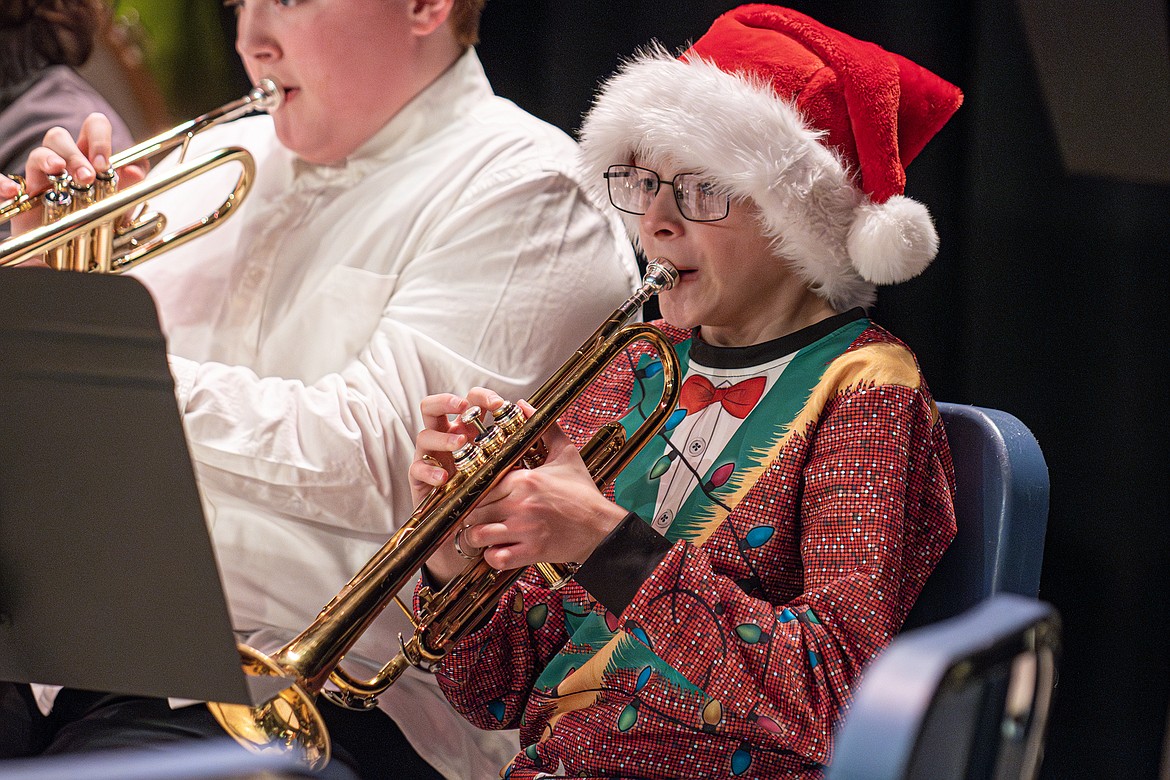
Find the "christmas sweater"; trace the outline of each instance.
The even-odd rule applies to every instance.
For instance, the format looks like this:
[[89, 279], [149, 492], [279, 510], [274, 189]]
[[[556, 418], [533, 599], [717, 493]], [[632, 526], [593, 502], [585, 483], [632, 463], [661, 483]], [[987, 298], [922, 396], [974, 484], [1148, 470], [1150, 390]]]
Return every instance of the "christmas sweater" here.
[[[864, 668], [892, 639], [955, 532], [953, 466], [939, 415], [912, 352], [856, 309], [764, 346], [762, 362], [771, 364], [765, 392], [758, 381], [741, 383], [741, 388], [704, 388], [717, 401], [736, 395], [742, 422], [721, 443], [680, 504], [677, 497], [662, 535], [650, 523], [662, 523], [659, 480], [682, 458], [669, 430], [691, 411], [682, 407], [609, 490], [621, 506], [633, 511], [562, 590], [551, 590], [534, 571], [526, 572], [502, 599], [490, 621], [459, 642], [437, 671], [444, 694], [467, 719], [484, 729], [520, 728], [521, 750], [501, 772], [503, 778], [819, 778], [830, 759], [833, 728], [846, 711]], [[617, 361], [560, 420], [578, 447], [602, 424], [621, 418], [623, 426], [637, 428], [644, 407], [655, 405], [662, 380], [661, 365], [650, 348], [630, 348], [628, 360]], [[675, 327], [655, 322], [673, 341], [685, 375], [693, 347], [748, 360], [762, 348], [715, 350]], [[787, 354], [777, 379], [775, 353]], [[754, 385], [744, 408], [743, 385]]]

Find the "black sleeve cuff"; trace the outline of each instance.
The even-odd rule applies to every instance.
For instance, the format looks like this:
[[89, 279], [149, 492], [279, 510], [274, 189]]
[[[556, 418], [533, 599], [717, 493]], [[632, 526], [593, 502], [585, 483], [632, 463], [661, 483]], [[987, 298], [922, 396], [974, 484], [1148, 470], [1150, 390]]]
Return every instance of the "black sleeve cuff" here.
[[655, 531], [637, 514], [631, 512], [606, 537], [576, 572], [574, 579], [611, 612], [619, 616], [633, 599], [639, 589], [671, 549], [672, 543]]

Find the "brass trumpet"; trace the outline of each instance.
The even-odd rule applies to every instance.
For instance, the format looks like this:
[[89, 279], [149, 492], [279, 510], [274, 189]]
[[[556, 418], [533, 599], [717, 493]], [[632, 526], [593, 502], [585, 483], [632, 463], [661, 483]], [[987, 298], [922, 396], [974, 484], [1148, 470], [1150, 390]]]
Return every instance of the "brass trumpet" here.
[[[0, 242], [0, 267], [14, 266], [44, 253], [49, 266], [58, 270], [106, 273], [122, 273], [166, 250], [177, 247], [215, 227], [232, 214], [245, 197], [255, 175], [255, 163], [249, 152], [236, 146], [220, 149], [117, 192], [118, 168], [152, 158], [182, 145], [181, 160], [192, 137], [205, 129], [258, 110], [273, 112], [283, 101], [283, 91], [272, 79], [263, 79], [248, 94], [111, 157], [109, 170], [98, 173], [96, 183], [86, 186], [73, 181], [67, 173], [51, 177], [51, 189], [35, 195], [24, 191], [23, 179], [16, 179], [22, 190], [15, 198], [0, 203], [0, 223], [39, 206], [43, 206], [43, 226]], [[161, 236], [166, 227], [165, 216], [153, 214], [125, 223], [124, 216], [144, 205], [150, 198], [227, 163], [238, 163], [242, 170], [231, 192], [218, 207], [198, 221]]]
[[[409, 665], [432, 668], [454, 645], [494, 609], [504, 592], [524, 570], [495, 571], [479, 558], [436, 594], [423, 593], [421, 614], [410, 616], [415, 630], [396, 656], [370, 680], [356, 680], [339, 668], [342, 658], [433, 552], [456, 531], [477, 502], [513, 468], [539, 463], [543, 456], [541, 437], [615, 358], [636, 341], [648, 342], [660, 355], [665, 383], [658, 403], [645, 422], [628, 436], [616, 421], [604, 427], [580, 451], [597, 485], [607, 484], [662, 427], [676, 406], [680, 390], [678, 362], [670, 342], [661, 331], [645, 323], [627, 324], [653, 294], [673, 286], [679, 275], [668, 262], [651, 262], [641, 285], [530, 399], [535, 411], [528, 419], [511, 403], [494, 412], [495, 426], [483, 430], [474, 445], [456, 454], [457, 472], [418, 505], [407, 522], [321, 611], [311, 625], [270, 656], [241, 643], [239, 650], [247, 674], [293, 677], [294, 684], [260, 706], [214, 703], [208, 705], [216, 719], [239, 743], [255, 751], [295, 750], [306, 764], [318, 769], [328, 762], [331, 749], [328, 733], [314, 702], [319, 693], [350, 709], [370, 709]], [[544, 563], [541, 570], [551, 581], [565, 581], [572, 571]], [[325, 690], [326, 681], [332, 681], [338, 690]]]

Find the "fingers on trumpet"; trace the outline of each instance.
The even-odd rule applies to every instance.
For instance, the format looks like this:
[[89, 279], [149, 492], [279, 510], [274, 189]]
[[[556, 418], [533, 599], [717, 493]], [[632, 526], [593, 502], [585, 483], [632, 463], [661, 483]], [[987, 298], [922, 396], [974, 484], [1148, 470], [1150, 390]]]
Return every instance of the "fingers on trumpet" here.
[[94, 184], [97, 171], [104, 171], [109, 167], [110, 149], [111, 144], [109, 122], [101, 114], [91, 114], [83, 124], [82, 131], [75, 140], [65, 128], [55, 127], [45, 133], [42, 144], [29, 155], [27, 173], [30, 187], [36, 192], [49, 186], [49, 177], [67, 173], [72, 180], [82, 185]]
[[431, 489], [445, 483], [456, 470], [456, 456], [467, 451], [468, 445], [484, 434], [487, 426], [483, 410], [497, 410], [504, 406], [504, 400], [493, 391], [482, 388], [473, 388], [466, 397], [448, 393], [426, 396], [419, 405], [424, 427], [417, 436], [415, 455], [409, 473], [416, 503]]
[[446, 480], [453, 462], [450, 454], [467, 443], [467, 436], [456, 430], [449, 420], [449, 416], [461, 414], [470, 404], [465, 398], [452, 394], [438, 394], [425, 397], [419, 405], [425, 427], [417, 434], [415, 458], [410, 469], [411, 478], [436, 486]]
[[466, 397], [448, 393], [426, 396], [419, 405], [424, 425], [416, 440], [416, 463], [421, 462], [433, 467], [434, 460], [445, 466], [453, 462], [453, 454], [485, 431], [487, 426], [484, 410], [490, 412], [498, 410], [506, 404], [496, 392], [481, 388], [473, 388]]
[[[52, 188], [52, 178], [64, 175], [77, 186], [88, 186], [94, 184], [100, 175], [105, 174], [110, 170], [113, 156], [111, 123], [107, 117], [99, 113], [92, 113], [85, 120], [76, 139], [63, 127], [54, 127], [47, 131], [42, 140], [42, 145], [31, 152], [26, 163], [27, 190], [32, 193], [39, 193]], [[119, 186], [129, 186], [144, 179], [149, 168], [149, 161], [144, 160], [118, 168]], [[0, 187], [0, 197], [7, 188]]]

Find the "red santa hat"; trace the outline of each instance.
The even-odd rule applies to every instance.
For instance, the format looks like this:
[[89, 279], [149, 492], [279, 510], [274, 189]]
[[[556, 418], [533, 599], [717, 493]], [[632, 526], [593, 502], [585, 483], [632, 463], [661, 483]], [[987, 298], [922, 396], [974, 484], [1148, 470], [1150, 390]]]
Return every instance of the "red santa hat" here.
[[[830, 28], [796, 11], [768, 4], [743, 5], [719, 17], [707, 33], [677, 60], [658, 46], [638, 54], [603, 85], [581, 128], [582, 152], [593, 182], [609, 165], [637, 160], [650, 167], [670, 164], [709, 176], [732, 196], [749, 198], [758, 206], [766, 233], [775, 239], [775, 254], [789, 262], [814, 290], [839, 310], [873, 303], [876, 285], [902, 282], [921, 273], [937, 254], [938, 236], [925, 205], [904, 196], [906, 166], [959, 107], [963, 97], [958, 88], [903, 57]], [[626, 217], [627, 230], [637, 239], [637, 217]]]

